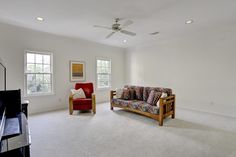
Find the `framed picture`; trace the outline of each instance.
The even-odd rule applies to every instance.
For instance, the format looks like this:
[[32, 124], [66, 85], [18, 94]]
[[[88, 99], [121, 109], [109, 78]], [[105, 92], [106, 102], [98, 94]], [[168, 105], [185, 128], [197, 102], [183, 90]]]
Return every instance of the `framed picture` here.
[[70, 61], [70, 81], [73, 82], [81, 81], [85, 81], [85, 62], [81, 61]]

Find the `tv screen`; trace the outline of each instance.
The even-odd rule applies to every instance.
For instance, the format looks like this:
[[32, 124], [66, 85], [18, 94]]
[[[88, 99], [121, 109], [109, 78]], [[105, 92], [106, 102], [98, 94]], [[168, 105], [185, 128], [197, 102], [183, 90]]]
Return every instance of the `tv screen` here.
[[[0, 141], [1, 139], [3, 134], [5, 122], [5, 105], [2, 99], [0, 98]], [[6, 89], [6, 69], [3, 64], [1, 60], [1, 57], [0, 60], [0, 92], [2, 91], [5, 91]], [[1, 93], [0, 93], [0, 97], [1, 97]]]

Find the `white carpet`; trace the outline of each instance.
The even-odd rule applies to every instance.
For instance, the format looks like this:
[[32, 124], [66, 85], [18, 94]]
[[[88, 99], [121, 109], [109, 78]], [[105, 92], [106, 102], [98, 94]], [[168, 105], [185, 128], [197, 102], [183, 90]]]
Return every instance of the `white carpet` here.
[[231, 118], [187, 110], [177, 108], [176, 117], [174, 120], [170, 118], [164, 121], [164, 126], [160, 127], [157, 121], [137, 114], [132, 113], [116, 108], [112, 112], [108, 103], [97, 104], [97, 114], [94, 115], [89, 112], [85, 113], [78, 113], [76, 110], [72, 116], [68, 114], [68, 110], [64, 110], [51, 112], [35, 115], [29, 117], [29, 124], [31, 129], [32, 139], [31, 156], [34, 157], [236, 157], [236, 120]]

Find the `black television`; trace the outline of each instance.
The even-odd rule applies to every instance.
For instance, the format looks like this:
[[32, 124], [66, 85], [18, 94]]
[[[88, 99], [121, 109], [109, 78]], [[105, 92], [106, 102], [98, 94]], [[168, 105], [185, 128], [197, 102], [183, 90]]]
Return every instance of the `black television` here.
[[6, 68], [2, 62], [0, 57], [0, 91], [5, 90], [6, 90]]
[[[5, 91], [6, 91], [6, 68], [2, 62], [0, 57], [0, 92]], [[4, 102], [0, 99], [0, 141], [3, 133], [5, 121], [5, 106]]]

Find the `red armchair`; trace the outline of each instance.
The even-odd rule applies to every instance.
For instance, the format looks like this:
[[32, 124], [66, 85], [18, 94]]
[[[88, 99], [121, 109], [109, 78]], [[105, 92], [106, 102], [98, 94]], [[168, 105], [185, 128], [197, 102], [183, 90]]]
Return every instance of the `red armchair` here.
[[73, 110], [92, 110], [92, 111], [95, 115], [96, 111], [96, 103], [95, 96], [93, 88], [93, 83], [77, 83], [76, 82], [75, 87], [76, 90], [82, 88], [85, 94], [86, 98], [81, 98], [73, 99], [73, 95], [71, 94], [69, 98], [69, 113], [70, 115], [73, 114]]

